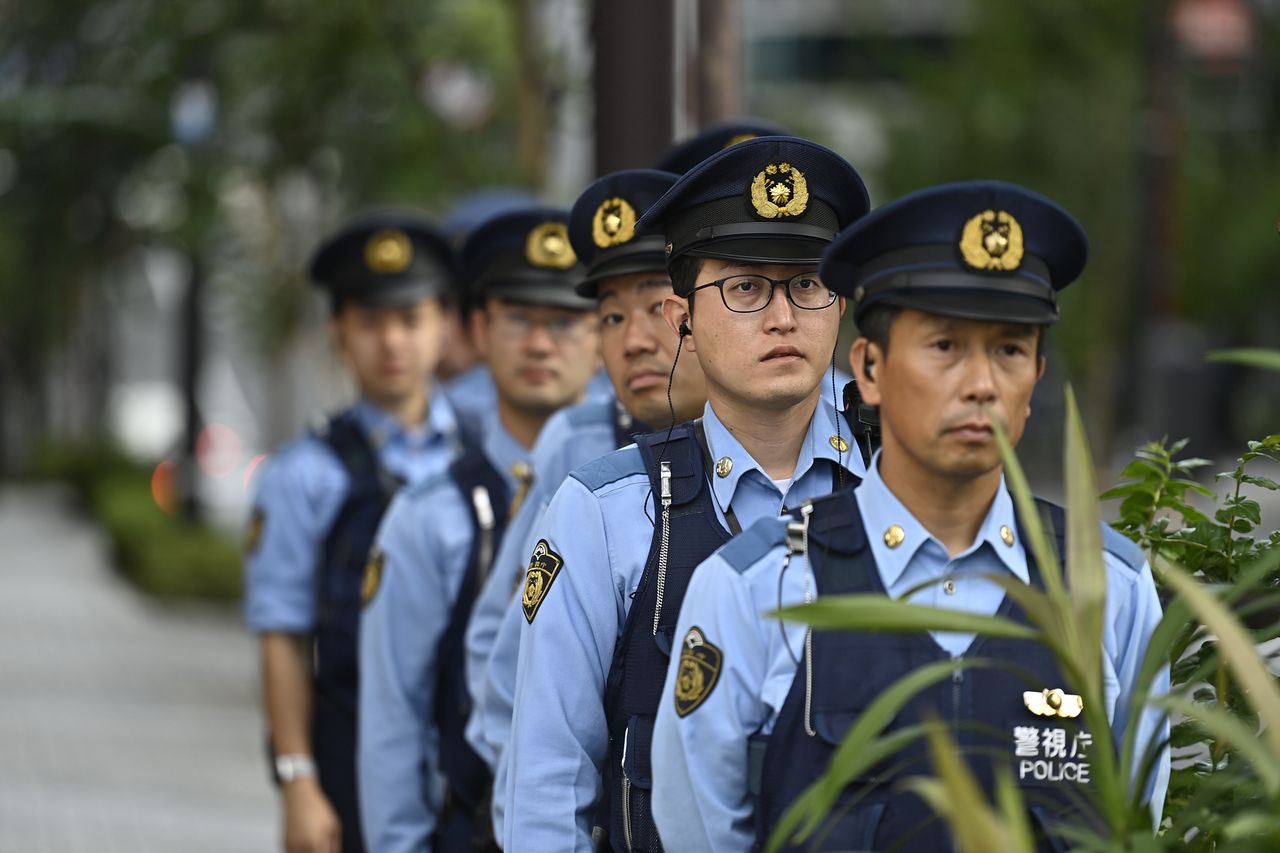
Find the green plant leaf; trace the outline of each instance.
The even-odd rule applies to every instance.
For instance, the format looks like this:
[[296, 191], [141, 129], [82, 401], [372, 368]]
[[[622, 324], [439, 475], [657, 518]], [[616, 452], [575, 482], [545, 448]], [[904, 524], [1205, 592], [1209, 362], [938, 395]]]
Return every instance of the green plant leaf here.
[[812, 603], [785, 608], [770, 614], [782, 619], [804, 623], [823, 630], [857, 630], [914, 633], [924, 631], [952, 631], [1010, 638], [1035, 638], [1039, 634], [1033, 629], [1004, 618], [914, 604], [876, 594], [824, 596]]
[[1270, 797], [1280, 793], [1280, 756], [1269, 749], [1266, 743], [1258, 739], [1258, 733], [1244, 725], [1239, 718], [1219, 708], [1177, 696], [1167, 696], [1154, 700], [1154, 704], [1194, 720], [1201, 729], [1234, 748], [1239, 756], [1252, 765]]
[[1271, 370], [1280, 371], [1280, 351], [1258, 348], [1238, 348], [1210, 352], [1205, 359], [1209, 362], [1219, 362], [1232, 363]]
[[1218, 652], [1245, 689], [1248, 703], [1260, 716], [1264, 725], [1263, 735], [1272, 754], [1280, 758], [1280, 688], [1260, 657], [1251, 637], [1222, 601], [1194, 579], [1172, 563], [1161, 563], [1161, 573], [1166, 583], [1182, 597], [1196, 616], [1218, 639]]

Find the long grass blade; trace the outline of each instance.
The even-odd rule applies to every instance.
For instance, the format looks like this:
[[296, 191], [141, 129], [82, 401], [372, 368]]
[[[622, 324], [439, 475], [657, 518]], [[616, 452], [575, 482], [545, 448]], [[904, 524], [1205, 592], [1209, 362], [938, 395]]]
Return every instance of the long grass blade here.
[[769, 614], [785, 620], [801, 622], [822, 630], [849, 630], [912, 633], [927, 631], [953, 631], [1009, 638], [1029, 639], [1039, 636], [1034, 629], [998, 616], [989, 616], [904, 602], [873, 594], [822, 597], [813, 603], [784, 608]]

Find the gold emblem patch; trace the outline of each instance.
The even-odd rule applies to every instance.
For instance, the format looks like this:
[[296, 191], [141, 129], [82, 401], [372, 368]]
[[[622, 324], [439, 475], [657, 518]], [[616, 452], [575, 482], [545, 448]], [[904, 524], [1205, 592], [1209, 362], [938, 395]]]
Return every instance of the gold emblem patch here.
[[375, 547], [370, 553], [366, 564], [362, 582], [361, 591], [362, 604], [366, 606], [370, 603], [378, 591], [382, 579], [385, 560], [385, 555], [380, 549]]
[[592, 236], [596, 246], [603, 249], [623, 244], [633, 239], [635, 235], [636, 214], [634, 208], [622, 197], [614, 197], [604, 200], [597, 208], [592, 221]]
[[526, 576], [522, 597], [522, 608], [527, 621], [531, 624], [542, 603], [563, 566], [563, 559], [551, 549], [547, 540], [543, 539], [536, 543]]
[[570, 243], [565, 225], [561, 222], [548, 221], [540, 224], [531, 230], [527, 238], [525, 250], [526, 258], [530, 264], [537, 267], [563, 270], [571, 267], [576, 263], [577, 259]]
[[265, 523], [265, 511], [260, 507], [254, 507], [245, 533], [244, 548], [246, 554], [253, 554], [260, 543]]
[[365, 246], [365, 263], [371, 271], [382, 274], [393, 274], [402, 272], [409, 266], [413, 256], [412, 244], [408, 236], [400, 231], [395, 229], [380, 231], [371, 236]]
[[722, 652], [715, 646], [707, 641], [701, 629], [695, 626], [690, 628], [683, 641], [675, 689], [676, 711], [679, 717], [685, 717], [701, 705], [710, 695], [717, 683], [722, 664]]
[[800, 215], [805, 211], [809, 197], [807, 180], [800, 170], [785, 162], [768, 165], [756, 175], [750, 186], [751, 202], [757, 214], [763, 218], [768, 219]]
[[1039, 716], [1069, 718], [1077, 718], [1083, 711], [1083, 700], [1081, 696], [1067, 693], [1058, 688], [1044, 690], [1039, 692], [1029, 691], [1023, 693], [1024, 703], [1028, 710]]
[[1019, 268], [1024, 252], [1023, 232], [1019, 224], [1012, 215], [1004, 211], [987, 210], [972, 217], [965, 223], [959, 244], [963, 260], [972, 267], [983, 270], [1011, 271]]

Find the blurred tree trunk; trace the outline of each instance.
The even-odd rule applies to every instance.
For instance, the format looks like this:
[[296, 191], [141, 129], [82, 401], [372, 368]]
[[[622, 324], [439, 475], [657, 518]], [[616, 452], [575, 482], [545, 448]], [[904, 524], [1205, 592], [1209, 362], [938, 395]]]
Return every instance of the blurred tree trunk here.
[[742, 81], [745, 75], [742, 66], [740, 4], [735, 0], [697, 0], [698, 39], [687, 67], [693, 72], [688, 83], [691, 90], [692, 117], [696, 127], [700, 128], [741, 115], [743, 107]]
[[651, 0], [644, 3], [610, 2], [594, 3], [592, 33], [594, 47], [593, 94], [595, 113], [595, 173], [601, 175], [622, 169], [650, 166], [670, 144], [673, 137], [674, 49], [673, 0]]
[[533, 0], [510, 0], [516, 33], [517, 97], [518, 128], [517, 133], [517, 156], [520, 175], [529, 186], [539, 188], [543, 186], [546, 174], [547, 144], [550, 110], [547, 97], [547, 84], [538, 31], [532, 17]]

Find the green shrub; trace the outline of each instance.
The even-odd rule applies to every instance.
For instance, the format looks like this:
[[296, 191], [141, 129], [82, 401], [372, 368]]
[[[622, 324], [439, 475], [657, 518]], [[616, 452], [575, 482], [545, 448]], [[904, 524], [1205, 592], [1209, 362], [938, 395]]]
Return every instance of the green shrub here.
[[133, 462], [113, 448], [103, 445], [49, 445], [38, 451], [30, 472], [39, 477], [62, 480], [72, 485], [91, 514], [100, 523], [112, 542], [116, 565], [124, 576], [144, 592], [162, 598], [228, 601], [238, 599], [242, 592], [241, 560], [238, 546], [230, 536], [202, 524], [193, 524], [165, 513], [157, 506], [151, 492], [151, 471]]

